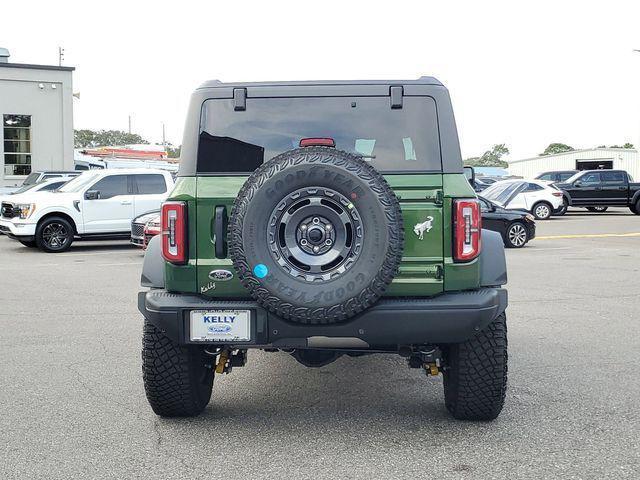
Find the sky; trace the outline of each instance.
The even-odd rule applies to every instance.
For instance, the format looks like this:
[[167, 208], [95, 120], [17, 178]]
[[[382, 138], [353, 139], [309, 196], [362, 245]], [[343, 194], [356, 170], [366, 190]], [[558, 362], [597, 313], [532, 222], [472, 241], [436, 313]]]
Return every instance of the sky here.
[[65, 49], [63, 65], [74, 66], [74, 91], [80, 92], [80, 100], [74, 100], [74, 128], [127, 129], [130, 114], [133, 131], [153, 142], [161, 142], [164, 122], [168, 141], [179, 146], [190, 93], [209, 78], [227, 81], [359, 79], [415, 79], [423, 75], [435, 76], [450, 89], [464, 157], [480, 155], [494, 144], [505, 143], [511, 151], [510, 159], [534, 157], [553, 141], [581, 148], [630, 142], [640, 146], [640, 53], [632, 51], [640, 48], [640, 2], [628, 1], [448, 1], [301, 1], [141, 1], [46, 1], [3, 2], [0, 18], [0, 46], [9, 49], [13, 63], [58, 64], [58, 45]]

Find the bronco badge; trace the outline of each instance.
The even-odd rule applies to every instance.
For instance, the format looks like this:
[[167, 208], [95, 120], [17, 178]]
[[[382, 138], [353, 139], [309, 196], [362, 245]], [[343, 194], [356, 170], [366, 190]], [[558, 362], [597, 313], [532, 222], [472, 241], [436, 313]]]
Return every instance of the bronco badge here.
[[423, 240], [424, 234], [424, 233], [428, 233], [431, 230], [432, 226], [433, 218], [432, 216], [428, 216], [426, 221], [422, 223], [419, 223], [414, 226], [414, 232], [418, 237], [419, 240]]

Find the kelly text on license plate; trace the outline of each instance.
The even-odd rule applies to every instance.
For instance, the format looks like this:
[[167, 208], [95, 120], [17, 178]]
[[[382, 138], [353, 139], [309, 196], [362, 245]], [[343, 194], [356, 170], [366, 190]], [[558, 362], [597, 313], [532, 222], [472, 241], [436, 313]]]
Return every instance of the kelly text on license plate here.
[[197, 310], [190, 313], [190, 337], [192, 341], [217, 341], [222, 342], [247, 341], [251, 341], [250, 314], [250, 310]]

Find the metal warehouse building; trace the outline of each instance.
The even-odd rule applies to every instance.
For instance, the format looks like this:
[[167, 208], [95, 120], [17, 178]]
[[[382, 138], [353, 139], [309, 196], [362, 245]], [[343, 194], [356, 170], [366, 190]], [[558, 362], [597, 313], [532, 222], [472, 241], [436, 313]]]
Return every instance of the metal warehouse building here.
[[72, 170], [74, 163], [72, 76], [74, 68], [55, 66], [9, 63], [9, 51], [0, 47], [0, 119], [2, 123], [0, 130], [0, 186], [20, 184], [30, 172], [41, 170]]
[[596, 148], [592, 149], [577, 150], [554, 155], [542, 156], [518, 160], [510, 160], [508, 170], [510, 174], [527, 178], [532, 178], [545, 171], [564, 170], [611, 169], [625, 170], [636, 180], [640, 179], [640, 160], [637, 150], [631, 149], [609, 148]]

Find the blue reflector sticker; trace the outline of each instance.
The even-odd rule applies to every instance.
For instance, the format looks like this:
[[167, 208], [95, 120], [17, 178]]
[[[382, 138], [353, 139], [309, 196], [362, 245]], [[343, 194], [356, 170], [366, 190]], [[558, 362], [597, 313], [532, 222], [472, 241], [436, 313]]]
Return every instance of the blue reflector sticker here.
[[256, 277], [260, 279], [261, 279], [267, 276], [268, 272], [268, 267], [263, 264], [259, 264], [254, 267], [253, 272]]

